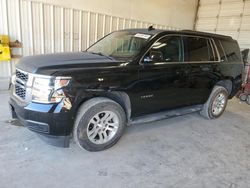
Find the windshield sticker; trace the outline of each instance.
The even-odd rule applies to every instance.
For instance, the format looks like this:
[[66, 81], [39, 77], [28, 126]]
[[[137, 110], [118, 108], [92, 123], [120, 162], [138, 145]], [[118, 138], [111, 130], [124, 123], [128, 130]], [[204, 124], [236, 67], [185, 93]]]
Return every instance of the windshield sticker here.
[[152, 36], [151, 35], [138, 33], [134, 35], [134, 36], [138, 38], [148, 39]]

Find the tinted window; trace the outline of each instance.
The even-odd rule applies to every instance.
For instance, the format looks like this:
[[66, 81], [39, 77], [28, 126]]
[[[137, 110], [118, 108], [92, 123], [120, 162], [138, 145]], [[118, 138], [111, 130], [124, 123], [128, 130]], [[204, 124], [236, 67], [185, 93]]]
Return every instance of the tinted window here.
[[91, 53], [95, 53], [102, 54], [108, 56], [110, 56], [116, 58], [126, 58], [130, 59], [136, 56], [147, 43], [151, 36], [151, 35], [146, 34], [129, 32], [123, 31], [119, 31], [117, 32], [113, 32], [91, 46], [87, 51]]
[[232, 41], [220, 40], [221, 43], [224, 49], [227, 59], [228, 62], [239, 61], [241, 61], [241, 55], [239, 47], [236, 41]]
[[205, 38], [195, 37], [184, 37], [185, 51], [185, 61], [214, 61], [213, 50], [212, 52], [211, 46], [209, 40]]
[[177, 62], [182, 61], [181, 48], [181, 38], [176, 36], [168, 36], [170, 37], [165, 37], [154, 43], [152, 47], [146, 56], [146, 58], [144, 58], [149, 60], [147, 61], [144, 62], [156, 62], [154, 61], [161, 62]]

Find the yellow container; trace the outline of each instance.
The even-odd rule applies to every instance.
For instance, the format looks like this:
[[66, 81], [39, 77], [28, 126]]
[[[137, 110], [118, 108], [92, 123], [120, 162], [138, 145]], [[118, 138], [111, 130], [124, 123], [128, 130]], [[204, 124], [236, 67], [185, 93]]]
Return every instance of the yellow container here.
[[9, 43], [9, 36], [7, 35], [0, 35], [0, 44], [4, 44], [8, 45]]
[[0, 61], [9, 60], [11, 59], [10, 49], [8, 45], [0, 44]]

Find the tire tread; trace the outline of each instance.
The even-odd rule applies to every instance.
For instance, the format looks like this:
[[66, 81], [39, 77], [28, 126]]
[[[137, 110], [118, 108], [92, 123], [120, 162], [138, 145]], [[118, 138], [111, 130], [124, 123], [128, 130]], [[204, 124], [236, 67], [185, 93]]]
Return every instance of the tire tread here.
[[[91, 108], [101, 104], [106, 105], [108, 104], [106, 103], [112, 104], [120, 108], [122, 113], [123, 121], [127, 120], [126, 119], [125, 113], [122, 107], [116, 102], [110, 99], [102, 97], [97, 97], [87, 101], [80, 106], [78, 111], [76, 117], [73, 128], [73, 136], [74, 140], [80, 148], [85, 149], [89, 151], [98, 151], [110, 148], [111, 147], [117, 142], [122, 135], [122, 134], [117, 136], [117, 138], [111, 143], [107, 145], [109, 146], [103, 147], [94, 147], [94, 148], [87, 144], [84, 144], [84, 146], [81, 145], [78, 139], [77, 131], [78, 127], [79, 124], [83, 117]], [[125, 125], [123, 125], [123, 130], [125, 126]], [[123, 123], [125, 124], [125, 122], [121, 122]]]

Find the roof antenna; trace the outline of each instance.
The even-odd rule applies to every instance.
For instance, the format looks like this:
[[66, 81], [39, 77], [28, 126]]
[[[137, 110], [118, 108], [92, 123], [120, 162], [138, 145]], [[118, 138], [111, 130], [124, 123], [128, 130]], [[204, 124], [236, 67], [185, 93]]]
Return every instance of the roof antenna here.
[[154, 30], [156, 29], [152, 26], [154, 25], [152, 25], [148, 27], [148, 31]]

